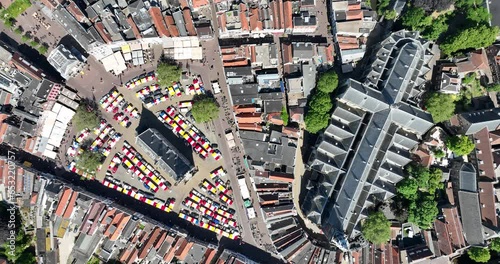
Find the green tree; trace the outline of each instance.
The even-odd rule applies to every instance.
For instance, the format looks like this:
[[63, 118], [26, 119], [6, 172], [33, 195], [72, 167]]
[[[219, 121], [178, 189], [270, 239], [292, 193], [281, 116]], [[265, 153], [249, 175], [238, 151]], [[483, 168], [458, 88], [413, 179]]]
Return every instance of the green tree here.
[[483, 2], [483, 0], [457, 0], [455, 4], [457, 7], [462, 8], [469, 10], [471, 8], [469, 7], [474, 7], [481, 6]]
[[418, 186], [418, 188], [427, 189], [429, 179], [430, 175], [429, 169], [421, 165], [420, 165], [411, 164], [406, 167], [406, 173], [411, 177], [415, 179]]
[[317, 83], [317, 89], [322, 92], [327, 94], [331, 93], [338, 87], [338, 83], [339, 81], [337, 73], [335, 71], [331, 70], [324, 73], [320, 75], [320, 76]]
[[428, 112], [430, 112], [432, 116], [435, 123], [439, 123], [450, 119], [453, 115], [455, 111], [455, 103], [452, 95], [443, 94], [439, 93], [432, 93], [429, 97], [425, 103], [426, 108]]
[[173, 82], [175, 82], [179, 81], [181, 73], [181, 68], [177, 66], [179, 65], [169, 63], [167, 62], [160, 62], [158, 65], [157, 69], [157, 73], [158, 83], [163, 86], [171, 86]]
[[435, 158], [439, 159], [445, 157], [446, 154], [445, 153], [442, 149], [437, 149], [433, 151], [433, 154]]
[[487, 248], [471, 247], [467, 252], [468, 255], [470, 259], [476, 262], [483, 263], [485, 263], [489, 261], [490, 259], [490, 253], [488, 249]]
[[434, 199], [434, 197], [430, 195], [426, 195], [422, 193], [419, 198], [416, 202], [412, 202], [409, 209], [409, 214], [408, 221], [411, 222], [424, 229], [429, 228], [431, 224], [435, 219], [438, 213], [437, 203]]
[[45, 43], [44, 43], [38, 47], [38, 52], [43, 55], [47, 53], [46, 52], [48, 51], [48, 45]]
[[472, 48], [476, 49], [484, 47], [489, 46], [495, 41], [499, 31], [498, 27], [490, 27], [486, 25], [481, 25], [473, 27], [458, 32], [454, 35], [450, 36], [444, 40], [440, 47], [442, 53], [446, 55], [450, 55], [458, 51]]
[[422, 34], [423, 37], [430, 40], [436, 40], [444, 33], [448, 30], [447, 16], [442, 15], [432, 21], [431, 25], [426, 27], [423, 31]]
[[91, 258], [87, 263], [88, 264], [100, 264], [100, 261], [97, 257], [93, 256]]
[[14, 29], [14, 32], [19, 35], [21, 35], [23, 32], [21, 28], [19, 27], [18, 27]]
[[386, 11], [384, 15], [385, 19], [390, 20], [395, 20], [397, 16], [397, 12], [394, 10], [389, 10], [387, 11]]
[[467, 19], [478, 24], [482, 23], [484, 24], [488, 24], [489, 26], [489, 22], [491, 18], [491, 15], [488, 10], [484, 7], [479, 7], [475, 8], [471, 8], [467, 10]]
[[430, 194], [434, 194], [437, 189], [442, 189], [444, 186], [442, 182], [442, 170], [441, 170], [437, 168], [431, 168], [430, 171], [429, 176], [429, 180], [426, 185], [427, 192], [428, 191]]
[[87, 104], [82, 103], [84, 104], [80, 104], [76, 111], [75, 115], [73, 117], [72, 122], [74, 126], [77, 131], [80, 131], [86, 128], [90, 129], [98, 126], [100, 122], [100, 118], [95, 110], [90, 110]]
[[283, 106], [282, 109], [281, 114], [281, 118], [283, 122], [283, 125], [286, 126], [288, 125], [289, 119], [289, 115], [287, 111], [286, 106]]
[[390, 2], [390, 0], [377, 0], [377, 12], [379, 15], [383, 15], [385, 11], [386, 11], [389, 6]]
[[313, 94], [309, 103], [310, 110], [311, 109], [320, 112], [325, 112], [329, 113], [329, 112], [333, 106], [331, 99], [329, 94], [319, 91], [314, 94]]
[[415, 200], [417, 196], [418, 186], [417, 181], [413, 178], [406, 178], [397, 183], [396, 188], [398, 193], [404, 198], [410, 200]]
[[4, 20], [4, 24], [7, 28], [11, 29], [14, 25], [15, 23], [15, 19], [11, 18], [13, 17], [8, 17]]
[[84, 150], [78, 157], [76, 163], [76, 167], [90, 173], [94, 173], [102, 162], [104, 156], [101, 153], [88, 150]]
[[40, 44], [36, 41], [34, 40], [33, 40], [31, 42], [30, 40], [30, 44], [29, 42], [30, 46], [31, 46], [35, 48]]
[[430, 25], [431, 25], [432, 21], [432, 17], [431, 16], [427, 16], [424, 10], [424, 9], [417, 7], [410, 7], [403, 15], [401, 18], [403, 26], [408, 29], [410, 29], [414, 31], [417, 30], [421, 30]]
[[490, 92], [500, 92], [500, 84], [495, 84], [491, 85], [487, 87], [486, 88], [487, 91]]
[[26, 42], [30, 40], [30, 36], [29, 36], [25, 34], [26, 35], [22, 35], [21, 38], [21, 40], [24, 42]]
[[462, 80], [462, 84], [469, 84], [473, 83], [476, 79], [476, 73], [471, 73], [466, 75], [465, 75], [463, 79]]
[[494, 251], [496, 252], [500, 252], [500, 238], [495, 238], [490, 241], [490, 243], [489, 248]]
[[306, 126], [306, 130], [311, 133], [315, 134], [328, 126], [329, 118], [329, 113], [327, 112], [318, 111], [314, 110], [309, 110], [306, 115], [305, 114], [304, 121]]
[[376, 212], [369, 215], [367, 219], [363, 222], [362, 227], [362, 231], [364, 238], [374, 244], [381, 244], [389, 240], [391, 236], [390, 228], [391, 224], [382, 212]]
[[446, 143], [447, 148], [454, 152], [457, 156], [459, 156], [468, 155], [474, 148], [475, 147], [473, 142], [467, 136], [463, 136], [459, 135], [460, 136], [456, 136], [448, 137], [445, 143]]
[[203, 123], [204, 123], [217, 118], [219, 115], [219, 107], [213, 98], [207, 97], [205, 97], [201, 99], [194, 102], [193, 105], [191, 112], [196, 122]]

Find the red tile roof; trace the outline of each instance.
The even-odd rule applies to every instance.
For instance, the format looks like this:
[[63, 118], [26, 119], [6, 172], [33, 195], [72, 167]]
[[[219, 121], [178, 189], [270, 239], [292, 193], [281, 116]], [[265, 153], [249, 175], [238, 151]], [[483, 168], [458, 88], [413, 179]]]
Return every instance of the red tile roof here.
[[128, 23], [131, 27], [133, 32], [136, 39], [138, 39], [142, 38], [142, 37], [138, 28], [134, 21], [133, 21], [132, 17], [128, 16], [130, 17], [127, 17], [127, 21]]
[[248, 60], [246, 59], [238, 59], [236, 60], [228, 61], [224, 61], [223, 64], [224, 67], [228, 67], [243, 66], [247, 66], [248, 64]]
[[94, 24], [94, 26], [103, 40], [107, 43], [111, 43], [112, 41], [110, 34], [108, 34], [102, 22], [99, 21]]
[[20, 167], [18, 167], [17, 170], [16, 180], [15, 189], [16, 193], [22, 193], [23, 189], [24, 181], [24, 176], [23, 178], [24, 173], [24, 169]]
[[164, 18], [166, 26], [167, 26], [169, 32], [172, 37], [179, 37], [180, 35], [176, 25], [175, 24], [174, 20], [172, 16], [173, 15], [166, 15]]
[[267, 116], [267, 121], [272, 123], [273, 124], [281, 126], [283, 125], [283, 120], [281, 118], [281, 113], [279, 112], [275, 112], [277, 113], [269, 113]]
[[217, 19], [218, 19], [218, 24], [222, 32], [226, 31], [226, 24], [227, 18], [226, 20], [226, 15], [227, 14], [223, 13], [219, 15]]
[[183, 243], [180, 248], [176, 251], [176, 256], [180, 261], [184, 261], [189, 251], [192, 247], [195, 244], [192, 242], [186, 242], [188, 243]]
[[476, 155], [478, 160], [479, 176], [482, 177], [486, 177], [492, 180], [496, 180], [495, 172], [495, 168], [493, 162], [492, 150], [489, 138], [489, 133], [486, 127], [474, 134], [474, 141], [476, 148]]
[[333, 64], [334, 60], [334, 49], [332, 44], [331, 44], [327, 46], [326, 52], [327, 60], [328, 62], [332, 62]]
[[55, 215], [59, 216], [63, 216], [62, 215], [67, 204], [73, 191], [69, 188], [66, 187], [63, 191], [63, 192], [59, 200], [55, 213]]
[[470, 53], [469, 56], [468, 60], [461, 62], [456, 63], [458, 68], [458, 72], [464, 74], [475, 71], [480, 70], [489, 71], [489, 66], [486, 52], [482, 49]]
[[183, 9], [188, 8], [188, 4], [186, 0], [179, 0], [179, 2], [182, 10]]
[[446, 255], [448, 255], [454, 252], [450, 239], [449, 234], [449, 232], [447, 228], [447, 224], [443, 222], [440, 220], [435, 220], [434, 222], [434, 226], [437, 238], [438, 238], [438, 244], [439, 250], [445, 254]]
[[75, 19], [81, 23], [85, 22], [87, 19], [87, 17], [85, 15], [75, 3], [71, 0], [70, 0], [68, 6], [67, 4], [66, 8], [70, 14], [71, 13]]
[[[279, 27], [280, 29], [284, 29], [285, 27], [285, 19], [286, 21], [284, 10], [285, 9], [283, 0], [278, 0], [278, 5], [279, 23]], [[291, 17], [290, 18], [291, 20]]]
[[254, 106], [246, 105], [248, 106], [237, 105], [233, 107], [233, 111], [237, 114], [244, 113], [255, 113], [257, 110], [258, 109]]
[[200, 7], [205, 6], [209, 4], [209, 1], [207, 0], [193, 0], [192, 2], [192, 6], [195, 10], [196, 9]]
[[160, 36], [163, 36], [170, 37], [170, 34], [166, 26], [165, 27], [163, 16], [159, 7], [151, 7], [149, 10], [149, 12], [151, 16], [156, 29]]
[[185, 23], [186, 29], [188, 31], [188, 35], [191, 36], [195, 36], [197, 35], [196, 32], [193, 22], [190, 9], [189, 8], [185, 8], [184, 10], [183, 8], [183, 15]]
[[495, 202], [495, 191], [492, 182], [478, 182], [479, 191], [479, 199], [481, 206], [481, 215], [483, 222], [489, 226], [498, 227], [498, 218], [496, 213]]
[[346, 20], [359, 20], [363, 19], [363, 11], [361, 10], [354, 10], [352, 11], [346, 11]]
[[292, 15], [293, 10], [292, 3], [291, 1], [286, 1], [282, 3], [284, 4], [284, 8], [283, 6], [283, 12], [284, 28], [287, 29], [291, 29], [293, 28], [292, 17], [293, 13]]
[[138, 256], [139, 259], [144, 259], [147, 255], [149, 251], [153, 246], [153, 245], [156, 241], [160, 235], [161, 229], [159, 228], [155, 228], [151, 235], [148, 237], [147, 241], [140, 249]]
[[360, 10], [361, 8], [361, 3], [355, 3], [353, 4], [349, 4], [348, 6], [348, 10]]
[[159, 237], [155, 243], [154, 244], [153, 246], [157, 251], [158, 249], [162, 244], [165, 240], [167, 236], [167, 232], [164, 230], [162, 230]]
[[0, 169], [1, 167], [0, 174], [0, 184], [6, 184], [8, 177], [8, 167], [5, 160], [0, 160]]
[[[124, 228], [131, 218], [131, 216], [127, 214], [123, 213], [122, 212], [119, 216], [119, 217], [115, 217], [115, 219], [113, 219], [112, 225], [116, 225], [116, 229], [114, 233], [111, 235], [110, 239], [111, 241], [115, 241], [121, 234]], [[117, 223], [114, 220], [118, 218]]]
[[164, 257], [164, 261], [168, 263], [170, 263], [175, 256], [175, 254], [177, 250], [182, 244], [186, 242], [185, 238], [181, 237], [179, 237], [176, 242], [175, 245], [170, 248], [168, 252]]
[[278, 10], [279, 8], [278, 1], [273, 1], [270, 6], [273, 17], [273, 23], [274, 29], [279, 29], [279, 17]]
[[236, 120], [237, 118], [238, 123], [261, 123], [262, 121], [262, 119], [261, 114], [257, 113], [246, 113], [242, 114], [236, 115]]
[[[30, 203], [30, 205], [35, 205], [37, 201], [38, 197], [38, 193], [33, 192], [31, 196]], [[1, 180], [0, 178], [0, 182], [1, 184]]]
[[248, 130], [257, 131], [261, 132], [262, 130], [262, 126], [260, 125], [248, 123], [244, 123], [242, 124], [238, 124], [238, 128], [241, 130]]
[[262, 22], [259, 18], [259, 9], [258, 7], [254, 7], [250, 9], [250, 16], [249, 14], [250, 22], [250, 28], [252, 31], [256, 31], [264, 29], [263, 28]]
[[452, 245], [455, 249], [459, 249], [465, 247], [466, 245], [464, 238], [462, 226], [458, 213], [457, 207], [451, 207], [449, 208], [443, 208], [442, 210], [445, 217], [444, 221], [447, 225], [448, 230], [449, 232]]
[[283, 59], [283, 64], [290, 63], [294, 62], [293, 61], [292, 46], [289, 44], [283, 43], [282, 47]]
[[214, 260], [215, 254], [218, 252], [214, 249], [208, 248], [205, 253], [203, 259], [201, 263], [204, 264], [208, 264], [212, 263], [213, 258]]
[[247, 16], [247, 7], [245, 3], [240, 3], [240, 11], [239, 15], [241, 24], [241, 30], [244, 31], [249, 31], [249, 24]]
[[455, 205], [455, 200], [453, 192], [453, 186], [452, 182], [448, 182], [447, 185], [446, 189], [446, 193], [448, 200], [448, 201], [451, 205]]
[[69, 219], [74, 209], [75, 203], [77, 198], [79, 194], [78, 192], [74, 191], [72, 194], [71, 199], [68, 204], [66, 209], [63, 215], [63, 218]]
[[269, 179], [274, 180], [286, 182], [292, 183], [294, 178], [294, 175], [292, 174], [283, 173], [275, 172], [270, 172], [269, 175]]

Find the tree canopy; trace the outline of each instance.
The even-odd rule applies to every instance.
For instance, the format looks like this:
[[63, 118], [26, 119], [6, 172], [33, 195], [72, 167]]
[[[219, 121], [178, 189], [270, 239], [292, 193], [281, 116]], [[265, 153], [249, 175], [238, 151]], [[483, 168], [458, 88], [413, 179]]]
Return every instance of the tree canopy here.
[[167, 62], [161, 61], [158, 65], [156, 73], [157, 72], [158, 83], [162, 86], [171, 86], [173, 82], [175, 82], [179, 81], [181, 73], [181, 69], [178, 65]]
[[76, 111], [74, 116], [73, 117], [72, 121], [74, 128], [78, 131], [80, 131], [86, 128], [92, 129], [93, 128], [98, 126], [100, 121], [97, 110], [90, 108], [87, 104], [83, 103], [81, 104], [80, 104]]
[[497, 237], [497, 238], [492, 239], [490, 244], [489, 247], [492, 250], [496, 252], [500, 252], [500, 238]]
[[439, 159], [445, 157], [446, 154], [445, 153], [442, 149], [437, 149], [433, 151], [433, 154], [435, 158]]
[[204, 123], [217, 118], [219, 115], [219, 107], [213, 98], [207, 97], [206, 97], [199, 100], [195, 101], [192, 108], [191, 112], [196, 122], [203, 123]]
[[376, 212], [369, 215], [362, 225], [362, 231], [364, 238], [374, 244], [381, 244], [389, 240], [391, 235], [390, 228], [391, 224], [382, 212]]
[[447, 138], [445, 143], [446, 143], [447, 148], [454, 152], [457, 156], [460, 156], [467, 155], [474, 150], [474, 143], [468, 138], [470, 137], [465, 136], [457, 135], [459, 136], [455, 136], [449, 137]]
[[479, 7], [475, 8], [470, 8], [467, 13], [467, 19], [470, 21], [476, 22], [477, 24], [481, 23], [485, 23], [485, 22], [489, 24], [489, 20], [491, 19], [491, 15], [488, 10], [484, 7]]
[[104, 156], [101, 153], [92, 151], [85, 149], [84, 150], [78, 157], [76, 161], [76, 167], [91, 173], [94, 173], [101, 164]]
[[433, 22], [423, 30], [422, 35], [425, 38], [431, 40], [436, 40], [444, 33], [448, 30], [448, 20], [446, 16], [443, 15], [431, 21]]
[[329, 118], [329, 113], [327, 112], [321, 112], [314, 110], [309, 110], [305, 116], [304, 119], [307, 131], [314, 134], [327, 127], [328, 126]]
[[281, 114], [281, 118], [283, 122], [283, 126], [287, 126], [289, 121], [289, 115], [287, 111], [286, 106], [283, 106], [282, 109]]
[[425, 106], [428, 112], [430, 112], [432, 116], [435, 123], [439, 123], [450, 119], [453, 115], [455, 111], [455, 103], [452, 95], [450, 95], [439, 93], [432, 93], [429, 97], [425, 103]]
[[418, 186], [417, 181], [413, 178], [406, 178], [397, 183], [396, 188], [397, 186], [397, 192], [404, 198], [410, 200], [415, 200], [417, 196]]
[[437, 204], [438, 203], [434, 200], [434, 196], [430, 195], [426, 195], [425, 193], [421, 193], [420, 197], [415, 202], [411, 203], [409, 213], [408, 221], [413, 223], [417, 225], [422, 228], [429, 228], [431, 224], [435, 219], [438, 213]]
[[320, 91], [327, 94], [332, 93], [338, 86], [339, 81], [337, 73], [335, 71], [331, 70], [324, 73], [320, 75], [319, 79], [318, 79], [316, 87]]
[[484, 47], [489, 46], [495, 41], [499, 31], [498, 27], [490, 27], [485, 24], [480, 25], [465, 29], [455, 34], [450, 36], [443, 41], [440, 46], [441, 51], [446, 55], [451, 55], [456, 52], [460, 50], [471, 49], [476, 49]]
[[402, 25], [406, 28], [413, 30], [422, 30], [426, 27], [432, 24], [432, 18], [431, 16], [427, 16], [424, 9], [422, 8], [411, 6], [413, 7], [409, 7], [407, 11], [405, 12], [401, 18], [402, 22]]
[[319, 91], [318, 92], [314, 94], [309, 102], [309, 108], [313, 110], [315, 110], [319, 112], [329, 112], [333, 106], [331, 99], [329, 94]]
[[484, 263], [489, 261], [490, 257], [490, 253], [488, 249], [487, 248], [471, 247], [467, 252], [468, 255], [470, 259], [476, 262]]

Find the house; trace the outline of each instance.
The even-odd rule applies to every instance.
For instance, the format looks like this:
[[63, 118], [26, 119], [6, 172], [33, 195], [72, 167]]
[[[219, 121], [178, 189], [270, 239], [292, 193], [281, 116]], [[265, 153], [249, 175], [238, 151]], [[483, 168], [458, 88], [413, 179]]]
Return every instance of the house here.
[[51, 51], [46, 60], [60, 73], [63, 78], [67, 80], [76, 77], [81, 71], [85, 65], [86, 59], [74, 48], [67, 49], [63, 44], [59, 44], [57, 48]]
[[461, 87], [461, 78], [458, 74], [458, 67], [454, 65], [445, 64], [439, 66], [438, 71], [435, 82], [439, 92], [447, 94], [456, 94], [460, 93]]
[[462, 78], [471, 73], [475, 73], [481, 76], [485, 75], [488, 79], [488, 83], [492, 81], [492, 74], [490, 69], [488, 60], [487, 55], [485, 49], [481, 49], [469, 53], [466, 58], [456, 60], [457, 72], [461, 79]]
[[293, 173], [297, 145], [295, 140], [283, 136], [282, 133], [273, 130], [269, 132], [245, 131], [240, 131], [240, 137], [249, 161], [250, 165], [256, 165], [253, 167], [261, 167], [265, 170], [274, 171], [276, 167], [281, 169], [281, 171]]
[[469, 245], [480, 245], [484, 242], [482, 222], [479, 201], [479, 195], [477, 191], [476, 177], [477, 173], [474, 167], [471, 163], [464, 163], [461, 168], [459, 174], [459, 189], [458, 193], [460, 212], [461, 214], [465, 239]]

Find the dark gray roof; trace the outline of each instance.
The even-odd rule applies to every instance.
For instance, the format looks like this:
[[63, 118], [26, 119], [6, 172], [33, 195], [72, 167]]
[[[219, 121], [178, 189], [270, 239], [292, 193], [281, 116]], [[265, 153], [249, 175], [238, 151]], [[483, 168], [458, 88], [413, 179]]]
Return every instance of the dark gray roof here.
[[291, 44], [293, 51], [293, 57], [296, 58], [303, 60], [309, 60], [313, 58], [314, 54], [314, 45], [311, 43], [296, 42]]
[[164, 170], [172, 177], [177, 180], [181, 179], [193, 168], [193, 164], [182, 154], [163, 136], [156, 130], [150, 128], [137, 136], [136, 143], [145, 150], [146, 153]]
[[294, 207], [293, 203], [291, 203], [289, 204], [280, 205], [274, 206], [263, 206], [262, 209], [265, 212], [277, 212], [287, 210], [292, 210]]
[[489, 131], [493, 131], [497, 129], [498, 126], [500, 126], [500, 108], [495, 108], [493, 109], [483, 110], [471, 112], [460, 114], [460, 118], [464, 121], [463, 127], [464, 125], [465, 134], [468, 135], [474, 134], [485, 127], [487, 127]]
[[466, 191], [459, 191], [458, 194], [459, 198], [460, 210], [461, 217], [463, 226], [464, 236], [468, 244], [473, 245], [478, 245], [484, 243], [483, 232], [483, 228], [481, 218], [481, 214], [479, 204], [479, 197], [478, 193], [474, 193]]
[[335, 20], [338, 21], [345, 21], [347, 16], [345, 11], [343, 10], [339, 10], [334, 12], [335, 14]]
[[104, 43], [104, 41], [98, 32], [95, 28], [96, 27], [92, 26], [88, 28], [87, 31], [95, 40], [99, 42]]
[[172, 13], [173, 18], [177, 27], [179, 31], [180, 36], [187, 36], [187, 32], [183, 15], [183, 12], [180, 10], [177, 11]]
[[40, 85], [36, 94], [36, 96], [44, 100], [46, 99], [54, 84], [55, 83], [47, 79], [43, 79]]
[[276, 92], [262, 93], [262, 92], [258, 94], [258, 95], [261, 100], [281, 100], [283, 97], [283, 93], [281, 92]]
[[282, 100], [267, 100], [263, 102], [264, 108], [264, 112], [266, 113], [270, 113], [281, 112], [282, 110], [283, 104]]
[[225, 74], [227, 77], [242, 76], [248, 76], [253, 75], [252, 70], [251, 72], [251, 67], [246, 67], [226, 67], [224, 68]]
[[[308, 190], [301, 205], [304, 214], [312, 221], [322, 227], [323, 231], [328, 238], [333, 238], [338, 232], [345, 233], [352, 238], [359, 234], [359, 221], [365, 217], [364, 208], [371, 206], [378, 200], [386, 200], [396, 194], [395, 184], [405, 177], [401, 168], [411, 161], [410, 151], [417, 142], [416, 138], [423, 135], [433, 124], [430, 115], [406, 102], [413, 90], [418, 86], [416, 81], [423, 73], [424, 61], [428, 61], [428, 45], [411, 32], [400, 31], [394, 33], [381, 43], [382, 49], [378, 52], [369, 72], [365, 84], [350, 78], [343, 89], [329, 125], [320, 137], [308, 163], [315, 176], [310, 179], [307, 186]], [[395, 59], [388, 64], [382, 63], [389, 54]]]
[[145, 7], [144, 3], [142, 0], [138, 0], [132, 3], [131, 4], [130, 2], [128, 7], [131, 15], [135, 23], [141, 32], [146, 30], [150, 28], [153, 24], [152, 19], [149, 14]]
[[229, 85], [231, 96], [233, 103], [233, 105], [240, 105], [251, 104], [255, 103], [258, 98], [258, 86], [255, 82], [250, 84], [237, 84]]
[[317, 22], [316, 17], [314, 16], [294, 16], [293, 19], [293, 25], [296, 26], [315, 26]]
[[461, 168], [459, 174], [459, 180], [460, 190], [464, 191], [477, 192], [476, 174], [476, 170], [472, 164], [470, 163], [464, 163]]
[[245, 154], [252, 160], [256, 161], [282, 165], [293, 167], [295, 162], [296, 142], [279, 134], [279, 137], [272, 133], [271, 134], [262, 132], [250, 131], [240, 131], [240, 136], [245, 150]]
[[61, 24], [61, 25], [66, 31], [70, 35], [79, 43], [82, 48], [88, 51], [89, 49], [89, 45], [96, 41], [92, 37], [72, 15], [60, 4], [53, 12], [54, 16], [53, 16], [56, 21]]
[[85, 10], [85, 14], [86, 13], [88, 18], [92, 20], [98, 17], [98, 15], [92, 6], [88, 6]]

